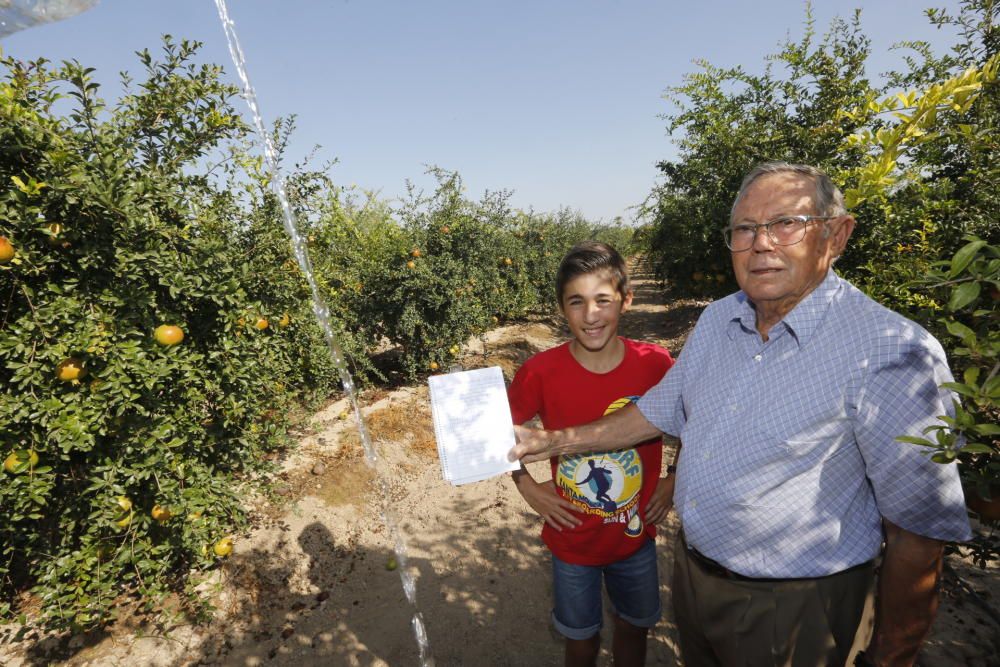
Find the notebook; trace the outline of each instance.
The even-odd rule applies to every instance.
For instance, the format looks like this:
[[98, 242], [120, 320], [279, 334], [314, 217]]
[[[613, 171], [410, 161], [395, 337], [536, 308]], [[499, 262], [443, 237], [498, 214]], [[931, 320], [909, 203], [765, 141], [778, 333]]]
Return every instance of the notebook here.
[[428, 379], [435, 436], [444, 479], [456, 485], [484, 480], [506, 472], [520, 469], [518, 461], [507, 461], [507, 454], [516, 443], [503, 375], [499, 366], [432, 376]]

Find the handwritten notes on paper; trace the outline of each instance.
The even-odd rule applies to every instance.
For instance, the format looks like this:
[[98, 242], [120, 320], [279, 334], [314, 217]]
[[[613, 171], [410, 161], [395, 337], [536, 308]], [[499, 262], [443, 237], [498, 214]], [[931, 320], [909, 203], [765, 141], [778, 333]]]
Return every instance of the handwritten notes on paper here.
[[502, 372], [498, 366], [433, 376], [428, 379], [434, 428], [444, 479], [458, 485], [486, 479], [519, 468], [519, 463], [507, 461], [507, 454], [516, 442]]

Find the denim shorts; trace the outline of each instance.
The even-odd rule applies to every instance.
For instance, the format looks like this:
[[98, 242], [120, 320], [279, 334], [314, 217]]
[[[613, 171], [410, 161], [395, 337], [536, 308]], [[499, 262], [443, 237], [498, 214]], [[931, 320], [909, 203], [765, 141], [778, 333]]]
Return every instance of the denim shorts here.
[[603, 579], [615, 614], [632, 625], [642, 628], [652, 627], [660, 619], [661, 611], [655, 541], [649, 538], [637, 552], [625, 559], [603, 566], [589, 566], [569, 564], [552, 555], [555, 606], [552, 612], [553, 623], [560, 634], [569, 639], [579, 640], [588, 639], [600, 631], [603, 621], [601, 584]]

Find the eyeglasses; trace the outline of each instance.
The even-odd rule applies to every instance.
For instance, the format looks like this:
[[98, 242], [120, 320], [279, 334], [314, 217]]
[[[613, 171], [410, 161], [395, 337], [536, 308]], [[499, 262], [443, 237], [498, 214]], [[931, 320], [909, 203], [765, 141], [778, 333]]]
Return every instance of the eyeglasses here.
[[761, 224], [741, 224], [728, 227], [722, 231], [727, 247], [734, 252], [742, 252], [750, 249], [754, 243], [759, 229], [764, 228], [772, 244], [779, 246], [787, 246], [796, 244], [802, 241], [807, 227], [814, 222], [830, 220], [840, 216], [824, 216], [797, 215], [781, 217]]

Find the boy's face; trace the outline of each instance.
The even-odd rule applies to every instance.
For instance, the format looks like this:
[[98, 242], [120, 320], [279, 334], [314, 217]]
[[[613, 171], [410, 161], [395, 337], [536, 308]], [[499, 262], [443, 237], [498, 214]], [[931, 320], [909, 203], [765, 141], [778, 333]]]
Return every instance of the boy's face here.
[[590, 352], [598, 352], [604, 349], [617, 335], [620, 316], [630, 306], [632, 299], [632, 292], [623, 297], [610, 277], [606, 272], [581, 274], [565, 283], [560, 306], [573, 336], [580, 345]]

